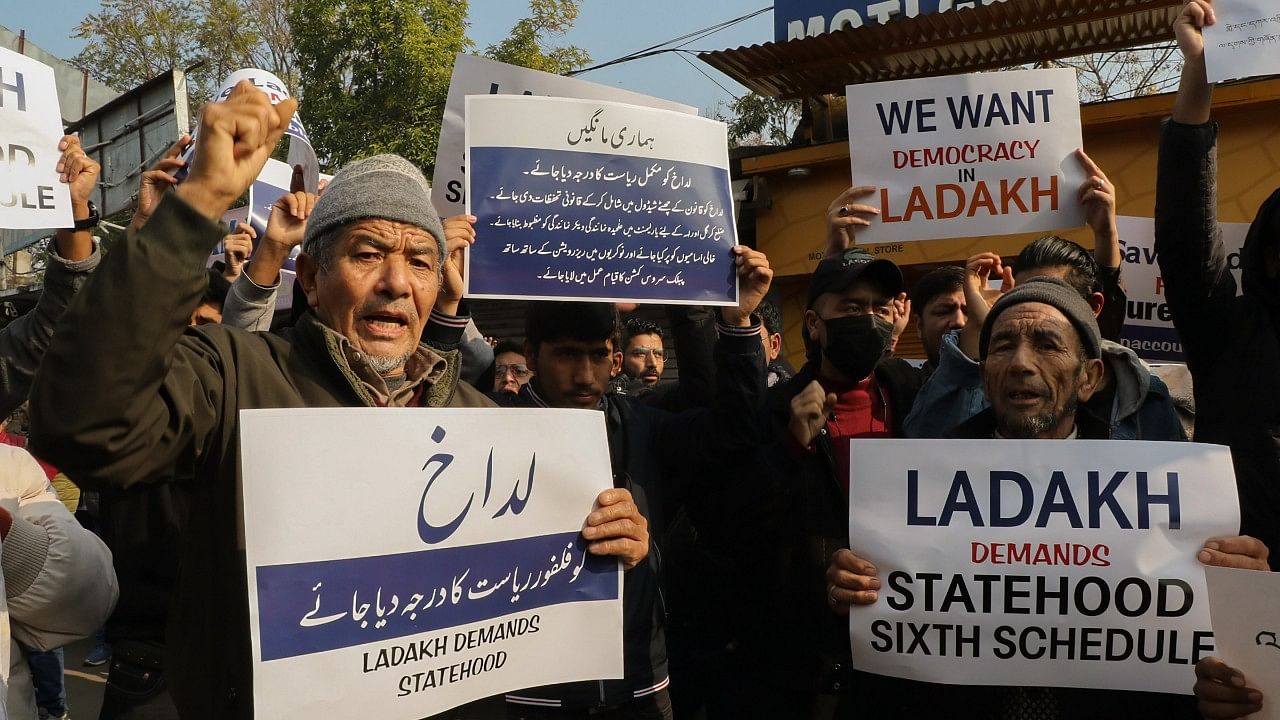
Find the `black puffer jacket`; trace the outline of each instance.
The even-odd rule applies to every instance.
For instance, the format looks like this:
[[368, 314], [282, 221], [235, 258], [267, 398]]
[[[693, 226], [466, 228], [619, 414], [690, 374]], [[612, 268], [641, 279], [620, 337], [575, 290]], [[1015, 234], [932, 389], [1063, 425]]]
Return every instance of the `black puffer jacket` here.
[[[719, 497], [732, 480], [725, 472], [729, 459], [747, 454], [759, 444], [757, 419], [765, 396], [763, 350], [756, 331], [722, 335], [714, 349], [716, 391], [714, 408], [667, 412], [625, 395], [604, 395], [606, 420], [615, 485], [629, 489], [640, 511], [649, 521], [651, 548], [647, 559], [624, 575], [624, 643], [625, 677], [621, 680], [573, 683], [512, 692], [506, 696], [510, 703], [583, 709], [616, 706], [666, 687], [668, 677], [665, 632], [667, 612], [661, 589], [664, 571], [660, 542], [669, 521], [668, 512], [688, 498]], [[522, 388], [516, 404], [530, 407], [545, 406], [536, 379]]]
[[1280, 319], [1280, 190], [1261, 205], [1239, 258], [1244, 280], [1240, 297], [1221, 239], [1216, 210], [1216, 122], [1194, 127], [1169, 120], [1164, 127], [1160, 148], [1156, 204], [1155, 243], [1167, 298], [1193, 380], [1196, 409], [1195, 441], [1228, 445], [1232, 451], [1242, 514], [1242, 533], [1259, 538], [1269, 547], [1272, 569], [1280, 569], [1280, 331], [1276, 322]]
[[[816, 452], [801, 455], [789, 449], [790, 401], [816, 378], [816, 364], [808, 363], [794, 377], [770, 389], [767, 403], [769, 436], [774, 442], [743, 471], [760, 474], [749, 495], [739, 495], [733, 515], [737, 520], [737, 556], [746, 561], [727, 581], [738, 585], [727, 592], [735, 598], [727, 610], [732, 613], [744, 672], [742, 692], [752, 695], [768, 692], [808, 707], [820, 693], [837, 694], [850, 682], [847, 620], [832, 613], [827, 605], [825, 572], [835, 550], [848, 547], [848, 501], [837, 474], [834, 446], [825, 432], [815, 440]], [[886, 359], [879, 364], [874, 375], [888, 398], [892, 436], [904, 437], [902, 424], [924, 379], [924, 372], [899, 359]]]

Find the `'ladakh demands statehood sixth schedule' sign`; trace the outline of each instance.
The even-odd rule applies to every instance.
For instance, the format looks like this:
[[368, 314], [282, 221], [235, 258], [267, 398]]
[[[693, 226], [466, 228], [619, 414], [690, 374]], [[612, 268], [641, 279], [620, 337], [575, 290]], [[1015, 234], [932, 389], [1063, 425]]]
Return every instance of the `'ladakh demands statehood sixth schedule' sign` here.
[[737, 304], [737, 281], [732, 250], [737, 241], [728, 167], [727, 130], [723, 123], [672, 111], [605, 101], [514, 95], [483, 95], [466, 97], [467, 208], [477, 219], [477, 240], [467, 255], [468, 298], [570, 300], [725, 305]]
[[978, 441], [856, 440], [851, 443], [850, 548], [876, 566], [882, 584], [877, 603], [852, 608], [850, 623], [854, 667], [874, 673], [922, 681], [970, 685], [1043, 686], [1191, 693], [1194, 663], [1215, 651], [1204, 572], [1196, 554], [1209, 538], [1238, 533], [1239, 513], [1230, 453], [1224, 446], [1184, 443], [995, 439]]
[[588, 554], [580, 530], [599, 493], [613, 485], [602, 413], [574, 410], [395, 409], [347, 408], [242, 411], [241, 416], [244, 528], [249, 594], [255, 717], [276, 720], [359, 717], [418, 720], [477, 699], [555, 683], [623, 677], [622, 571], [616, 558]]
[[880, 209], [880, 216], [856, 235], [860, 244], [1011, 234], [1076, 227], [1085, 223], [1077, 192], [1087, 175], [1072, 153], [1082, 145], [1076, 77], [1072, 69], [995, 72], [847, 86], [850, 152], [854, 184], [876, 186], [879, 191], [866, 202]]

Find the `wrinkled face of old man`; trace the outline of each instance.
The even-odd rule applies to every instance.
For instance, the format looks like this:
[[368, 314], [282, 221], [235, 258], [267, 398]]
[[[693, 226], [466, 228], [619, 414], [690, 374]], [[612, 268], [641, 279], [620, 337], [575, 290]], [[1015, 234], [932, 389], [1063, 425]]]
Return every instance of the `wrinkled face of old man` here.
[[346, 337], [354, 349], [364, 354], [375, 369], [385, 375], [399, 373], [420, 342], [421, 333], [439, 291], [441, 258], [436, 237], [417, 226], [390, 220], [373, 218], [355, 221], [337, 229], [337, 238], [315, 257], [304, 254], [298, 258], [298, 281], [302, 283], [309, 304], [323, 323]]

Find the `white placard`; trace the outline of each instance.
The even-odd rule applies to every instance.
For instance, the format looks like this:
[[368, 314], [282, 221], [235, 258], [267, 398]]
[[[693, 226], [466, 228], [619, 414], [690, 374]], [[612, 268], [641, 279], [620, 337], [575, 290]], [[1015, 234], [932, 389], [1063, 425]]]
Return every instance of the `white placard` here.
[[437, 149], [432, 198], [434, 206], [441, 217], [445, 218], [465, 212], [465, 174], [464, 147], [465, 97], [469, 95], [532, 95], [605, 100], [671, 110], [693, 115], [697, 114], [696, 108], [666, 100], [582, 80], [525, 68], [460, 53], [456, 58], [445, 108]]
[[62, 182], [56, 168], [61, 156], [58, 145], [64, 133], [54, 72], [49, 66], [4, 48], [0, 48], [0, 187], [0, 228], [23, 229], [45, 229], [70, 228], [74, 224], [68, 185]]
[[1196, 554], [1208, 538], [1238, 533], [1238, 507], [1230, 454], [1226, 447], [1186, 443], [1002, 439], [957, 441], [861, 440], [851, 441], [850, 548], [876, 566], [882, 586], [877, 603], [852, 609], [850, 623], [854, 666], [867, 671], [921, 681], [979, 685], [1043, 686], [1190, 693], [1193, 663], [1215, 651], [1203, 576]]
[[617, 560], [587, 555], [580, 531], [597, 495], [613, 485], [602, 413], [573, 410], [347, 408], [244, 411], [240, 414], [244, 511], [256, 717], [281, 720], [323, 717], [377, 717], [392, 720], [418, 720], [470, 701], [520, 689], [570, 681], [623, 677], [621, 573]]
[[1280, 74], [1280, 0], [1226, 0], [1213, 5], [1216, 18], [1215, 24], [1204, 29], [1205, 59], [1209, 82]]
[[728, 163], [727, 130], [724, 123], [671, 111], [604, 101], [512, 95], [469, 96], [467, 100], [468, 213], [476, 216], [477, 243], [467, 251], [467, 297], [495, 299], [534, 299], [729, 305], [737, 304], [737, 276], [732, 251], [737, 239]]
[[1247, 687], [1259, 690], [1263, 695], [1262, 711], [1249, 716], [1254, 720], [1280, 720], [1280, 601], [1280, 574], [1231, 568], [1209, 567], [1205, 570], [1214, 630], [1218, 647], [1217, 656], [1244, 675]]
[[857, 229], [858, 244], [1009, 234], [1083, 226], [1084, 218], [1077, 196], [1086, 174], [1072, 153], [1082, 145], [1076, 78], [1072, 69], [995, 72], [855, 85], [846, 87], [853, 184], [876, 186], [879, 191], [864, 202], [881, 210], [870, 227]]
[[[1167, 362], [1182, 362], [1184, 358], [1181, 341], [1173, 324], [1171, 311], [1167, 303], [1164, 285], [1154, 246], [1154, 219], [1120, 216], [1117, 221], [1124, 264], [1122, 278], [1127, 296], [1125, 320], [1119, 341], [1145, 360]], [[1237, 295], [1241, 290], [1240, 253], [1249, 228], [1248, 223], [1220, 223], [1224, 248], [1229, 266], [1237, 281]]]

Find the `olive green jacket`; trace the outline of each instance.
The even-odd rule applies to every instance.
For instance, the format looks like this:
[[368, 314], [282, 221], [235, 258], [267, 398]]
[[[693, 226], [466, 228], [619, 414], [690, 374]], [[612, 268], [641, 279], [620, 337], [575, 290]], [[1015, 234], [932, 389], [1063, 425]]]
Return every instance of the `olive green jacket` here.
[[[309, 312], [296, 327], [279, 334], [249, 332], [221, 325], [186, 326], [207, 285], [206, 259], [225, 231], [170, 192], [141, 230], [132, 231], [110, 253], [64, 315], [36, 378], [32, 394], [32, 449], [88, 489], [120, 489], [143, 483], [180, 483], [190, 490], [190, 511], [183, 530], [178, 588], [168, 614], [164, 669], [183, 720], [252, 718], [252, 696], [246, 572], [239, 525], [239, 413], [240, 409], [367, 406], [374, 403], [346, 361], [334, 336]], [[442, 352], [418, 404], [431, 407], [490, 406], [492, 402], [458, 378], [460, 363], [457, 351]]]

